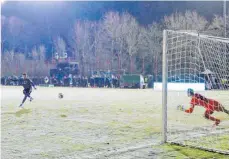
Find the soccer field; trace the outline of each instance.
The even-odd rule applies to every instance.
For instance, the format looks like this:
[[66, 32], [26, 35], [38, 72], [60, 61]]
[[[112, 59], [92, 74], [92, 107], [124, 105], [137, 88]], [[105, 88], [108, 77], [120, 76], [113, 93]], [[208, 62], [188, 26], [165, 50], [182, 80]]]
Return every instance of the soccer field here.
[[[150, 145], [158, 144], [160, 141], [161, 123], [161, 92], [150, 89], [141, 90], [125, 89], [108, 89], [86, 88], [52, 88], [38, 87], [38, 89], [32, 92], [33, 102], [26, 101], [23, 109], [19, 109], [18, 107], [23, 97], [22, 91], [22, 87], [2, 87], [1, 113], [2, 125], [1, 135], [2, 143], [2, 158], [12, 159], [21, 158], [37, 159], [42, 158], [135, 158], [139, 156], [151, 158], [155, 155], [160, 155], [161, 149], [156, 151]], [[176, 105], [181, 104], [188, 105], [188, 99], [184, 93], [179, 93], [179, 98], [177, 98], [178, 93], [169, 93], [169, 99], [168, 110], [169, 126], [176, 130], [181, 130], [185, 128], [182, 124], [182, 120], [194, 127], [199, 127], [208, 125], [211, 126], [212, 122], [204, 119], [202, 114], [204, 110], [200, 108], [196, 109], [193, 116], [176, 110]], [[211, 91], [206, 93], [210, 97], [220, 100], [228, 104], [228, 100], [229, 92], [215, 92]], [[224, 120], [220, 126], [226, 130], [229, 128], [229, 117], [224, 114], [220, 113], [215, 115]], [[133, 152], [140, 147], [146, 147], [144, 152]], [[64, 99], [57, 98], [60, 92], [64, 94]], [[227, 147], [228, 142], [223, 145]]]

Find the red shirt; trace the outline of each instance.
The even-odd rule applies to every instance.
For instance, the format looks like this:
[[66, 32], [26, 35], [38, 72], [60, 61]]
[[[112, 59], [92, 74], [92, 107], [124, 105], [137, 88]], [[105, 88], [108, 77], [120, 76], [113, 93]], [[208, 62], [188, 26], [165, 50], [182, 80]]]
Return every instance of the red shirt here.
[[201, 95], [196, 93], [192, 98], [190, 104], [194, 106], [199, 105], [197, 106], [201, 106], [209, 110], [215, 111], [213, 110], [216, 110], [217, 111], [220, 105], [219, 102], [216, 101], [212, 99], [209, 99]]

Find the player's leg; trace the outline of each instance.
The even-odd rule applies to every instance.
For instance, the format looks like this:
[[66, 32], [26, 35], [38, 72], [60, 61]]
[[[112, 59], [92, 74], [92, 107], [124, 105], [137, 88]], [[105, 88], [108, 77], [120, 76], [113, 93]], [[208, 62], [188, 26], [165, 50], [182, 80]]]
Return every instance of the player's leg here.
[[19, 107], [22, 107], [27, 98], [26, 89], [23, 90], [24, 97], [22, 101], [22, 102]]
[[222, 104], [217, 101], [214, 101], [214, 110], [217, 111], [226, 112], [224, 113], [229, 114], [229, 110], [226, 109]]
[[218, 102], [214, 103], [215, 105], [215, 106], [214, 110], [223, 112], [227, 114], [229, 114], [229, 110], [226, 109], [223, 105]]
[[223, 112], [224, 112], [229, 115], [229, 110], [228, 110], [224, 107], [222, 105], [220, 110]]
[[30, 94], [32, 93], [32, 88], [30, 88], [27, 93], [27, 95], [30, 99], [30, 103], [33, 99]]
[[208, 119], [216, 122], [215, 123], [216, 127], [218, 124], [219, 126], [220, 120], [210, 115], [214, 113], [212, 110], [206, 110], [204, 115], [206, 119]]

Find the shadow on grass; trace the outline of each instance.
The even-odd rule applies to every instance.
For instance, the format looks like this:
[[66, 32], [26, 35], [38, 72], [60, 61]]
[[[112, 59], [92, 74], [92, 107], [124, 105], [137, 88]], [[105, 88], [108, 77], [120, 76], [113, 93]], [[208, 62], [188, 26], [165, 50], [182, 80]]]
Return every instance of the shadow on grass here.
[[2, 116], [4, 114], [11, 115], [15, 115], [16, 117], [20, 117], [24, 114], [28, 114], [32, 111], [29, 109], [24, 109], [24, 108], [20, 110], [15, 112], [2, 112]]
[[64, 114], [59, 115], [63, 118], [66, 118], [68, 116]]
[[18, 111], [15, 113], [16, 118], [17, 117], [20, 117], [24, 114], [28, 114], [32, 111], [29, 109], [22, 109]]

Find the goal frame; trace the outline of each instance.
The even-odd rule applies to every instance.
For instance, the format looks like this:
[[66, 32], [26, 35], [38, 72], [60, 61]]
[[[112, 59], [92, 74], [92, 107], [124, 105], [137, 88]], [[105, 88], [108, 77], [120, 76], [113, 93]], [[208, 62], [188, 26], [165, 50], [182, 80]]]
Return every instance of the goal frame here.
[[[187, 146], [179, 143], [173, 142], [169, 142], [168, 139], [168, 112], [167, 108], [168, 96], [168, 67], [167, 50], [168, 50], [167, 45], [168, 35], [167, 37], [169, 31], [174, 32], [184, 33], [188, 35], [191, 35], [199, 37], [200, 38], [209, 39], [213, 38], [218, 40], [216, 41], [225, 42], [229, 43], [228, 42], [229, 39], [225, 38], [221, 38], [212, 36], [203, 35], [199, 35], [199, 33], [197, 33], [181, 30], [177, 31], [167, 30], [163, 30], [163, 42], [162, 61], [162, 129], [161, 134], [162, 132], [162, 138], [161, 143], [163, 144], [167, 143], [182, 146]], [[210, 149], [199, 146], [194, 146], [188, 145], [188, 147], [192, 148], [199, 149], [206, 151], [218, 153], [226, 155], [229, 155], [229, 152], [221, 151], [222, 150]]]

